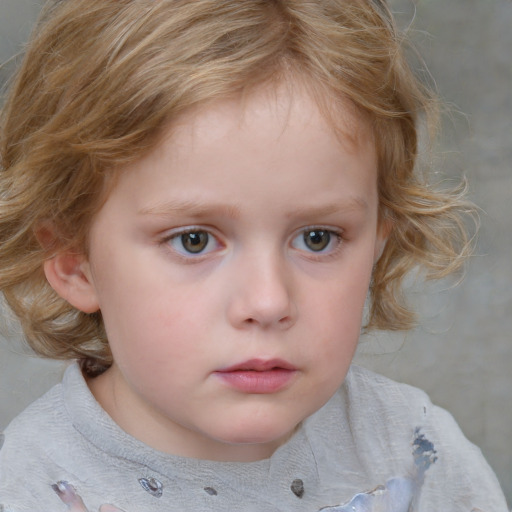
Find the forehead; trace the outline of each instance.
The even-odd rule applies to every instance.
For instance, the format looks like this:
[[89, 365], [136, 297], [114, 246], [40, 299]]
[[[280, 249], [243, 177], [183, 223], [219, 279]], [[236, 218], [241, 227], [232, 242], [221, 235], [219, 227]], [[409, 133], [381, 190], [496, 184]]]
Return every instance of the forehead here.
[[[225, 130], [237, 131], [260, 125], [264, 132], [275, 136], [286, 131], [287, 127], [303, 127], [302, 131], [317, 132], [318, 136], [331, 138], [335, 137], [345, 150], [357, 151], [363, 146], [374, 145], [371, 123], [367, 116], [348, 99], [334, 95], [328, 88], [314, 84], [310, 86], [305, 80], [286, 79], [279, 82], [260, 85], [225, 98], [211, 100], [190, 108], [176, 118], [169, 121], [165, 124], [155, 146], [156, 150], [171, 141], [178, 144], [188, 137], [189, 141], [212, 142]], [[272, 120], [272, 131], [268, 125], [269, 116]]]
[[230, 189], [234, 180], [246, 184], [270, 178], [267, 173], [270, 168], [274, 182], [290, 192], [301, 187], [298, 181], [315, 179], [318, 184], [325, 181], [324, 188], [329, 188], [328, 168], [338, 168], [343, 173], [347, 166], [358, 166], [358, 180], [374, 184], [376, 180], [376, 154], [369, 124], [349, 100], [333, 102], [319, 101], [304, 87], [287, 83], [276, 86], [259, 87], [243, 94], [209, 102], [189, 110], [165, 127], [155, 147], [141, 159], [120, 170], [119, 177], [123, 182], [139, 182], [139, 186], [132, 189], [140, 191], [151, 186], [143, 182], [153, 180], [157, 175], [168, 184], [169, 193], [182, 186], [189, 190], [208, 184], [215, 185], [216, 193], [223, 192], [220, 186]]

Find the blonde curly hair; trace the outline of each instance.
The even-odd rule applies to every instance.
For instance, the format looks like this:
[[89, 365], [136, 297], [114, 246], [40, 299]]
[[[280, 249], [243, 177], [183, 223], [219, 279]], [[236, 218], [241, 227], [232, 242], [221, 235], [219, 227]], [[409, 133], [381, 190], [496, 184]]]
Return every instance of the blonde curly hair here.
[[[108, 195], [115, 170], [140, 157], [154, 146], [162, 129], [186, 109], [269, 82], [301, 77], [315, 91], [320, 104], [349, 99], [370, 122], [377, 147], [380, 214], [393, 224], [385, 250], [375, 267], [370, 292], [369, 328], [406, 329], [413, 325], [413, 315], [404, 303], [401, 290], [404, 277], [414, 266], [425, 266], [428, 277], [442, 277], [458, 269], [469, 251], [463, 216], [466, 205], [459, 193], [435, 191], [417, 167], [419, 122], [435, 125], [436, 103], [434, 96], [420, 83], [404, 60], [404, 36], [398, 31], [384, 2], [373, 0], [68, 0], [47, 3], [9, 90], [1, 116], [0, 207], [0, 287], [10, 308], [20, 320], [29, 345], [41, 356], [64, 359], [79, 359], [90, 374], [99, 373], [113, 363], [100, 312], [88, 315], [73, 308], [50, 287], [42, 270], [43, 262], [64, 247], [86, 251], [89, 225]], [[49, 222], [61, 235], [56, 247], [40, 246], [36, 232]]]

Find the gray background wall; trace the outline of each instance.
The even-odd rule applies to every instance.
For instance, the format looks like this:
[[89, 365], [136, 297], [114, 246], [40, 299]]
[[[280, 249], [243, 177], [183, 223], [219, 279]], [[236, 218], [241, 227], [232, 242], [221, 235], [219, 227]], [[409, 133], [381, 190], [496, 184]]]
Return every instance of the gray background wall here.
[[[512, 160], [512, 1], [506, 0], [389, 0], [403, 27], [413, 21], [414, 38], [438, 86], [441, 96], [452, 108], [452, 115], [446, 120], [437, 165], [445, 176], [459, 176], [464, 173], [469, 180], [471, 197], [482, 209], [480, 230], [476, 254], [471, 261], [464, 281], [455, 289], [448, 283], [411, 286], [410, 295], [420, 314], [421, 327], [405, 335], [381, 333], [363, 337], [357, 361], [393, 378], [413, 384], [426, 390], [434, 402], [450, 410], [470, 439], [479, 445], [497, 473], [509, 500], [512, 505]], [[38, 360], [28, 355], [19, 342], [21, 336], [13, 326], [10, 332], [0, 340], [0, 430], [17, 413], [59, 379], [63, 366], [58, 363]], [[18, 51], [28, 35], [40, 4], [37, 0], [0, 0], [0, 61], [4, 62]], [[5, 79], [13, 69], [10, 65], [0, 70], [0, 81]]]

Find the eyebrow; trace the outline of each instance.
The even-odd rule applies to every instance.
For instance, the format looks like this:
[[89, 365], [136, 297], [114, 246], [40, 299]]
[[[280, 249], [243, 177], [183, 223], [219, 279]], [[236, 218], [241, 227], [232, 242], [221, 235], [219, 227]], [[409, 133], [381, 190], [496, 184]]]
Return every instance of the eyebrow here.
[[292, 211], [287, 216], [292, 217], [299, 216], [310, 217], [320, 217], [340, 213], [355, 211], [367, 211], [369, 207], [367, 200], [361, 196], [355, 196], [342, 201], [330, 203], [318, 206], [300, 206]]
[[240, 208], [238, 205], [212, 204], [204, 202], [186, 200], [182, 201], [178, 200], [173, 200], [160, 203], [140, 209], [138, 213], [142, 215], [164, 216], [175, 215], [185, 215], [198, 218], [205, 217], [212, 215], [223, 216], [235, 219], [240, 217]]
[[[184, 215], [197, 218], [212, 216], [221, 216], [237, 220], [241, 214], [241, 207], [236, 204], [221, 204], [187, 200], [170, 200], [140, 209], [138, 213], [142, 215], [148, 215], [164, 217], [171, 215]], [[335, 202], [314, 206], [301, 205], [286, 214], [287, 218], [300, 217], [321, 217], [339, 213], [355, 211], [367, 211], [369, 207], [367, 200], [361, 196], [355, 196], [339, 202]]]

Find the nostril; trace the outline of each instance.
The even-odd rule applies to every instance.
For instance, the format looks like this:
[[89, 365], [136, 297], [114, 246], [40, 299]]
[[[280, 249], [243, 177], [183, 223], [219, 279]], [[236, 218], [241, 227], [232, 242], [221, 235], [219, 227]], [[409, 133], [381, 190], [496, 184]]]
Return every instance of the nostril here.
[[279, 320], [279, 324], [282, 326], [287, 326], [291, 324], [292, 322], [292, 318], [289, 316], [285, 316]]

